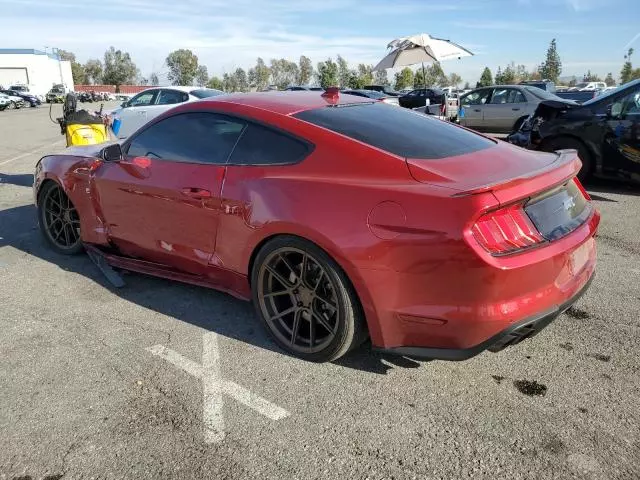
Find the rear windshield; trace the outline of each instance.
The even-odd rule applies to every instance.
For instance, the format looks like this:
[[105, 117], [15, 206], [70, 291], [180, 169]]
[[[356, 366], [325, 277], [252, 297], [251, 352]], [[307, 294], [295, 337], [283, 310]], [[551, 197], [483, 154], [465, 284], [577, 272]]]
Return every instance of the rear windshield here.
[[407, 109], [376, 102], [369, 104], [360, 104], [338, 107], [327, 107], [299, 112], [294, 116], [300, 119], [325, 128], [402, 157], [424, 159], [436, 159], [465, 154], [485, 149], [495, 145], [493, 141], [474, 133], [453, 125]]
[[525, 88], [528, 92], [532, 94], [538, 98], [545, 100], [565, 101], [565, 100], [550, 92], [537, 87], [526, 86]]
[[194, 90], [190, 92], [191, 94], [192, 95], [200, 99], [205, 98], [211, 97], [223, 94], [224, 92], [214, 89], [197, 89], [199, 90]]

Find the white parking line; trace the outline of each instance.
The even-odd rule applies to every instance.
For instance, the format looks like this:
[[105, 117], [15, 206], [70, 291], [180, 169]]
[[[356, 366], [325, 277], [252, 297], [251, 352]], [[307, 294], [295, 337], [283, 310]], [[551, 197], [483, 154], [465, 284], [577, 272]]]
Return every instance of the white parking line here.
[[13, 162], [28, 156], [36, 153], [46, 148], [62, 145], [63, 141], [57, 141], [50, 144], [42, 145], [35, 149], [4, 161], [0, 162], [0, 166]]
[[203, 383], [203, 418], [205, 443], [217, 443], [222, 441], [225, 436], [223, 408], [223, 395], [227, 395], [272, 420], [276, 421], [287, 417], [291, 414], [284, 409], [255, 394], [234, 382], [223, 379], [220, 374], [220, 358], [217, 339], [218, 335], [213, 332], [206, 332], [203, 336], [203, 342], [202, 365], [197, 363], [162, 345], [156, 345], [145, 349], [151, 353], [171, 363], [192, 376], [201, 379]]

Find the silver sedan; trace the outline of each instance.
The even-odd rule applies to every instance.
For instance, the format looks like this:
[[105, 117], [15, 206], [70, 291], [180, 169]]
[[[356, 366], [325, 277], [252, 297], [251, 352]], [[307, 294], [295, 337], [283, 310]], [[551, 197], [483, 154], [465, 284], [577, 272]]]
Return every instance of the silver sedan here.
[[518, 129], [523, 121], [530, 115], [534, 113], [539, 103], [544, 100], [553, 100], [565, 103], [575, 103], [561, 98], [537, 87], [521, 85], [501, 85], [488, 87], [478, 88], [460, 97], [460, 104], [458, 116], [459, 124], [480, 131], [496, 133], [509, 133]]

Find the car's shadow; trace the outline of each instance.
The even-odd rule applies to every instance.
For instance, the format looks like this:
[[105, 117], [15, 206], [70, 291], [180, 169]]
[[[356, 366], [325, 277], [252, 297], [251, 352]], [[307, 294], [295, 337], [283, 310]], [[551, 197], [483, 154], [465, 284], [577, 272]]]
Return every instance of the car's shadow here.
[[591, 179], [585, 186], [593, 200], [611, 202], [617, 203], [619, 201], [614, 198], [607, 196], [609, 194], [614, 194], [634, 196], [640, 196], [640, 184], [613, 179], [598, 179]]
[[33, 186], [33, 174], [10, 174], [0, 173], [0, 184], [9, 184], [18, 186], [29, 187]]
[[[123, 275], [126, 285], [115, 289], [86, 255], [68, 256], [57, 254], [48, 247], [40, 233], [36, 218], [36, 209], [32, 204], [0, 211], [0, 247], [10, 246], [58, 266], [65, 270], [80, 274], [110, 290], [125, 300], [168, 316], [236, 340], [251, 344], [284, 355], [288, 355], [278, 348], [260, 324], [252, 305], [217, 291], [134, 273]], [[372, 350], [370, 342], [364, 344], [334, 363], [344, 367], [380, 374], [384, 374], [393, 367], [416, 368], [423, 363], [401, 357], [381, 354]]]

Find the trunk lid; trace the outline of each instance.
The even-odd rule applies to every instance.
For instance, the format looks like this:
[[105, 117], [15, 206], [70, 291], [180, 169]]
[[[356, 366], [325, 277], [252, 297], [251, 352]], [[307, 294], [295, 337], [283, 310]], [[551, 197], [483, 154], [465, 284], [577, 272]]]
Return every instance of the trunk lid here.
[[576, 152], [572, 150], [565, 150], [554, 153], [547, 153], [525, 150], [502, 141], [494, 147], [458, 156], [431, 160], [417, 159], [407, 159], [407, 165], [412, 176], [417, 181], [446, 187], [456, 190], [455, 196], [470, 195], [491, 191], [502, 205], [526, 197], [532, 196], [564, 182], [577, 174], [581, 165]]

